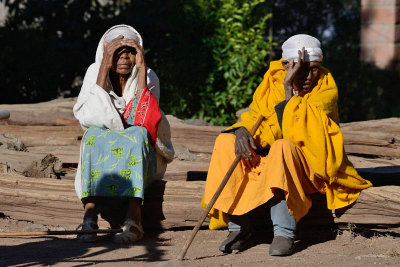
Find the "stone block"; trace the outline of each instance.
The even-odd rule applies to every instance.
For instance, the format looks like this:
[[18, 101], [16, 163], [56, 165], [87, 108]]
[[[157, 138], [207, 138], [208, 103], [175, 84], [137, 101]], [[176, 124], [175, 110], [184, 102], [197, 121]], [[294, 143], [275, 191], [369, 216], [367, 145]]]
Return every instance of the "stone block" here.
[[391, 68], [396, 60], [397, 55], [396, 54], [396, 45], [392, 44], [382, 44], [378, 45], [374, 45], [374, 61], [376, 65], [380, 68]]
[[400, 34], [400, 25], [392, 24], [388, 24], [386, 25], [382, 26], [381, 30], [382, 29], [380, 38], [380, 42], [385, 43], [394, 43], [399, 41], [400, 39], [399, 32]]
[[379, 43], [384, 41], [384, 38], [386, 30], [385, 27], [387, 25], [381, 25], [372, 24], [368, 25], [362, 25], [361, 30], [361, 43], [371, 43], [371, 44], [375, 43]]
[[374, 23], [385, 24], [395, 24], [397, 20], [396, 15], [398, 12], [398, 8], [394, 7], [378, 7], [374, 8], [373, 15], [373, 17]]

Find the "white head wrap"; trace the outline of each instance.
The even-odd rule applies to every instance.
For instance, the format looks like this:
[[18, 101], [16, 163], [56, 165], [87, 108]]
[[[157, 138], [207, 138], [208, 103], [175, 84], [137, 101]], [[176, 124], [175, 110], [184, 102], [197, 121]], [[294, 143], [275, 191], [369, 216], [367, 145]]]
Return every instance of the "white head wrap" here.
[[117, 25], [117, 26], [113, 28], [105, 35], [104, 40], [106, 42], [110, 42], [114, 39], [120, 35], [121, 35], [125, 38], [134, 40], [140, 44], [141, 38], [139, 38], [136, 32], [132, 30], [132, 28], [128, 26], [124, 25]]
[[283, 60], [288, 60], [292, 58], [294, 59], [294, 63], [298, 61], [298, 51], [305, 47], [305, 61], [316, 61], [321, 62], [323, 57], [323, 53], [322, 53], [320, 41], [314, 37], [306, 34], [299, 34], [291, 37], [284, 42], [282, 46], [282, 56]]

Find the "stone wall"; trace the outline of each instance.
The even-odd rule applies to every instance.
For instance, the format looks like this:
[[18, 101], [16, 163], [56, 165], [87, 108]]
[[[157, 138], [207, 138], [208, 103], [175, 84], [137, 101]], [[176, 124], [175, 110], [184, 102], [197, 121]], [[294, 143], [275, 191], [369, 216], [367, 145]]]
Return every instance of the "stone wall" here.
[[397, 67], [400, 61], [400, 0], [361, 0], [361, 16], [362, 20], [361, 29], [361, 60], [375, 63], [376, 66], [383, 69], [392, 69]]

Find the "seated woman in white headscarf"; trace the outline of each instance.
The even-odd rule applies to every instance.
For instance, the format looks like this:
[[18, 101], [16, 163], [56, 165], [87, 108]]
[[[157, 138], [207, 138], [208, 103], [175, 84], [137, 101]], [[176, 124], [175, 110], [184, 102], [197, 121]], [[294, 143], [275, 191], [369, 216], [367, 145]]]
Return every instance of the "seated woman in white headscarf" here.
[[[169, 124], [158, 105], [160, 94], [158, 78], [153, 70], [147, 68], [143, 52], [143, 42], [139, 33], [132, 27], [125, 25], [118, 25], [109, 29], [103, 36], [98, 45], [95, 62], [87, 70], [77, 102], [73, 109], [75, 116], [86, 131], [82, 139], [80, 159], [75, 181], [75, 188], [78, 196], [83, 202], [85, 209], [82, 230], [98, 229], [97, 222], [97, 217], [99, 213], [114, 229], [122, 226], [123, 232], [114, 235], [114, 241], [118, 243], [132, 243], [143, 238], [143, 230], [141, 220], [141, 207], [145, 188], [156, 179], [161, 179], [165, 172], [167, 163], [172, 161], [174, 152], [170, 139], [170, 131]], [[78, 236], [78, 240], [84, 242], [93, 242], [97, 240], [97, 234], [83, 234]]]

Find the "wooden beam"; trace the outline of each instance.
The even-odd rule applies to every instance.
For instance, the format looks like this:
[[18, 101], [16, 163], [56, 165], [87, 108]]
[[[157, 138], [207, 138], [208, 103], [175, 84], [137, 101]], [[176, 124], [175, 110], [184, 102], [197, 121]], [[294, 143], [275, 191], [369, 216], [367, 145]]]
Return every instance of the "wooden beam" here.
[[[16, 219], [33, 221], [37, 223], [49, 225], [59, 225], [67, 229], [78, 225], [82, 221], [83, 211], [82, 204], [75, 194], [72, 180], [39, 179], [31, 178], [0, 175], [0, 211], [9, 216]], [[144, 224], [147, 229], [169, 229], [177, 227], [194, 227], [201, 213], [200, 203], [205, 183], [204, 181], [158, 181], [146, 193], [143, 211], [144, 219]], [[383, 186], [364, 190], [356, 203], [349, 209], [339, 210], [334, 212], [327, 210], [325, 197], [321, 195], [313, 195], [313, 207], [310, 213], [304, 218], [303, 223], [312, 224], [347, 223], [383, 225], [393, 225], [400, 224], [400, 186]], [[109, 225], [104, 222], [100, 223], [105, 227]]]

